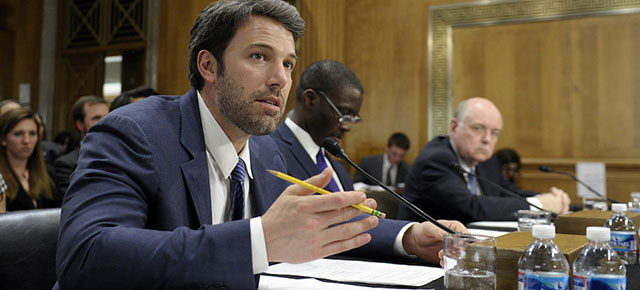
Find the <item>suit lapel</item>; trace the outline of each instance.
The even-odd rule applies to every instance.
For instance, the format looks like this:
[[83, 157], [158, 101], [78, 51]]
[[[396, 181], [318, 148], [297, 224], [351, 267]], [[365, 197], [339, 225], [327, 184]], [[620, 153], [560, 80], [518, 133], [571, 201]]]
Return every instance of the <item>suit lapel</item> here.
[[376, 156], [374, 160], [374, 166], [372, 170], [371, 174], [379, 180], [382, 181], [384, 172], [383, 171], [383, 162], [384, 154], [383, 154]]
[[[486, 188], [486, 182], [481, 178], [477, 178], [477, 181], [479, 185], [482, 195], [491, 195], [491, 191], [488, 191]], [[486, 175], [485, 168], [479, 164], [480, 166], [476, 166], [476, 173], [477, 175], [482, 177], [487, 178]]]
[[188, 93], [180, 98], [181, 134], [181, 143], [190, 154], [192, 159], [182, 164], [181, 167], [184, 179], [187, 186], [187, 193], [191, 196], [196, 212], [200, 224], [212, 224], [211, 209], [211, 202], [206, 152], [202, 130], [202, 125], [199, 111], [196, 91], [192, 88]]
[[346, 170], [338, 161], [331, 157], [327, 157], [327, 158], [331, 164], [332, 167], [338, 176], [340, 182], [342, 186], [344, 191], [349, 191], [353, 190], [353, 183], [351, 179], [351, 178]]
[[307, 152], [301, 144], [297, 139], [291, 130], [283, 123], [278, 127], [277, 133], [281, 135], [283, 140], [289, 145], [289, 150], [291, 154], [302, 166], [308, 176], [313, 176], [319, 174], [320, 172], [313, 160], [308, 156]]
[[267, 171], [267, 169], [277, 170], [283, 172], [287, 170], [283, 159], [271, 137], [265, 136], [252, 136], [249, 141], [249, 145], [251, 154], [251, 166], [253, 177], [250, 181], [250, 190], [252, 206], [252, 215], [263, 215], [267, 210], [275, 201], [289, 184], [289, 183], [274, 176]]

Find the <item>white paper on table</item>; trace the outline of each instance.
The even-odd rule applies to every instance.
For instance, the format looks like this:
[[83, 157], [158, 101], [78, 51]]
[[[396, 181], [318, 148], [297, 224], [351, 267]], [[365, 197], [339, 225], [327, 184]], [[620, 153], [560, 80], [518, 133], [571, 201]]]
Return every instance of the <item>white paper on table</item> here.
[[471, 234], [476, 235], [483, 235], [493, 237], [498, 237], [509, 233], [510, 232], [500, 231], [491, 230], [479, 229], [469, 228], [468, 230]]
[[473, 228], [492, 229], [512, 229], [517, 230], [518, 226], [518, 222], [516, 221], [476, 221], [478, 222], [473, 222], [466, 225], [468, 229], [469, 228]]
[[354, 190], [359, 191], [385, 191], [383, 190], [385, 189], [380, 186], [374, 185], [370, 185], [362, 182], [358, 182], [353, 184]]
[[[337, 290], [356, 290], [377, 289], [381, 288], [373, 288], [369, 287], [345, 284], [320, 281], [312, 278], [298, 279], [273, 276], [265, 275], [260, 276], [260, 282], [258, 290], [298, 290], [302, 289], [309, 290], [324, 290], [328, 289]], [[383, 288], [386, 290], [398, 290], [401, 288]]]
[[297, 264], [282, 263], [270, 266], [265, 273], [275, 275], [282, 275], [302, 277], [310, 277], [342, 282], [356, 282], [372, 284], [390, 285], [421, 286], [429, 283], [443, 276], [443, 269], [434, 267], [371, 262], [348, 260], [326, 259], [319, 259], [307, 263]]
[[[607, 195], [606, 190], [606, 170], [605, 163], [599, 162], [576, 162], [576, 175], [578, 179], [587, 184], [596, 191], [600, 193], [606, 198]], [[578, 183], [577, 194], [580, 197], [597, 197], [597, 195], [592, 192], [584, 186]]]

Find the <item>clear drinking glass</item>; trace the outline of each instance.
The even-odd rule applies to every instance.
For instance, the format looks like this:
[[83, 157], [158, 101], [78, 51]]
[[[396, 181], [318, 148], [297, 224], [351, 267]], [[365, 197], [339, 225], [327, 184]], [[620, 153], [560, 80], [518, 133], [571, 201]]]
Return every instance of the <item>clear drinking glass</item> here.
[[495, 266], [497, 254], [496, 249], [496, 241], [494, 237], [479, 235], [457, 233], [445, 235], [444, 244], [444, 259], [445, 273], [444, 282], [446, 289], [451, 290], [458, 289], [462, 290], [477, 289], [496, 289], [496, 285]]
[[531, 232], [533, 225], [540, 224], [547, 224], [545, 225], [551, 224], [551, 216], [550, 212], [545, 211], [523, 210], [518, 210], [516, 214], [518, 221], [518, 231], [523, 232]]

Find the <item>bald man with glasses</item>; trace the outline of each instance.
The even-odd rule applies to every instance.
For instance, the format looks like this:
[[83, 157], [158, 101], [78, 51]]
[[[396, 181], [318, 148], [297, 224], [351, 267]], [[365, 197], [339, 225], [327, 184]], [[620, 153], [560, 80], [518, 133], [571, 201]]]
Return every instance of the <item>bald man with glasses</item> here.
[[[470, 98], [460, 103], [450, 124], [449, 137], [437, 136], [425, 146], [410, 168], [403, 195], [408, 200], [435, 218], [455, 219], [465, 223], [490, 220], [515, 220], [514, 213], [521, 209], [533, 209], [529, 204], [506, 194], [495, 186], [475, 176], [480, 176], [526, 198], [528, 202], [559, 214], [567, 213], [570, 201], [568, 195], [563, 190], [552, 187], [550, 193], [540, 194], [533, 191], [525, 191], [510, 183], [503, 177], [496, 161], [490, 158], [503, 127], [502, 116], [497, 107], [488, 99], [480, 98]], [[418, 216], [403, 206], [398, 211], [398, 218], [413, 220], [419, 220]], [[473, 174], [462, 173], [450, 166], [451, 163]]]

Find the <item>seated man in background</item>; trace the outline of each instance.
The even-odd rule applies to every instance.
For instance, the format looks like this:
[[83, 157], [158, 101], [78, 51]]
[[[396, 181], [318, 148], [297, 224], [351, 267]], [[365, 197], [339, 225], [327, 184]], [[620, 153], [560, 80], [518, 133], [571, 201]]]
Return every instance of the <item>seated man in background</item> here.
[[495, 152], [491, 159], [496, 159], [500, 167], [501, 172], [504, 178], [513, 184], [515, 184], [515, 177], [519, 172], [521, 168], [521, 164], [520, 157], [516, 151], [510, 148], [504, 148]]
[[[503, 126], [501, 113], [493, 103], [483, 98], [470, 98], [459, 104], [450, 125], [449, 137], [436, 137], [425, 146], [411, 167], [406, 183], [404, 197], [435, 218], [455, 219], [464, 223], [487, 220], [515, 220], [515, 211], [530, 208], [529, 204], [504, 193], [498, 188], [470, 174], [462, 173], [453, 167], [458, 166], [466, 171], [486, 178], [513, 192], [527, 198], [529, 202], [562, 215], [568, 211], [570, 200], [564, 191], [551, 187], [551, 193], [541, 194], [522, 190], [506, 181], [500, 173], [499, 166], [494, 160], [486, 162], [491, 156]], [[415, 214], [402, 205], [397, 216], [407, 219], [417, 219]]]
[[[75, 125], [80, 135], [83, 141], [89, 129], [109, 112], [109, 106], [105, 100], [96, 96], [83, 96], [77, 100], [72, 108], [72, 114]], [[76, 169], [80, 151], [80, 147], [79, 147], [57, 158], [54, 162], [55, 177], [54, 179], [60, 196], [64, 196], [69, 185], [71, 175]]]
[[[389, 139], [384, 153], [382, 154], [364, 157], [360, 162], [359, 166], [365, 171], [386, 185], [394, 187], [403, 187], [407, 175], [409, 170], [409, 165], [403, 160], [410, 146], [410, 142], [407, 136], [403, 133], [397, 132], [392, 135]], [[378, 185], [357, 170], [354, 177], [354, 183], [364, 183], [370, 185]]]
[[[258, 275], [267, 269], [269, 262], [301, 263], [357, 248], [370, 259], [391, 255], [397, 242], [408, 254], [414, 254], [428, 261], [438, 262], [444, 232], [430, 223], [409, 224], [402, 236], [396, 235], [404, 225], [399, 223], [388, 229], [378, 227], [378, 218], [370, 216], [353, 221], [361, 212], [350, 206], [356, 204], [377, 205], [360, 192], [339, 192], [328, 195], [316, 195], [298, 185], [292, 185], [269, 174], [266, 170], [288, 171], [286, 161], [271, 137], [265, 136], [275, 130], [284, 110], [297, 57], [295, 43], [302, 34], [304, 23], [294, 6], [279, 0], [219, 0], [204, 9], [192, 25], [189, 43], [189, 78], [192, 88], [184, 96], [153, 96], [113, 111], [91, 128], [83, 143], [78, 164], [62, 207], [57, 258], [58, 289], [256, 289]], [[306, 181], [317, 186], [326, 186], [333, 172], [327, 169]], [[456, 222], [444, 222], [455, 230], [464, 231], [464, 227]]]
[[108, 111], [112, 111], [116, 109], [125, 105], [139, 101], [147, 97], [154, 95], [158, 95], [157, 91], [147, 86], [141, 86], [134, 89], [128, 90], [124, 92], [117, 97], [112, 101]]

